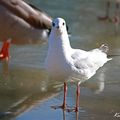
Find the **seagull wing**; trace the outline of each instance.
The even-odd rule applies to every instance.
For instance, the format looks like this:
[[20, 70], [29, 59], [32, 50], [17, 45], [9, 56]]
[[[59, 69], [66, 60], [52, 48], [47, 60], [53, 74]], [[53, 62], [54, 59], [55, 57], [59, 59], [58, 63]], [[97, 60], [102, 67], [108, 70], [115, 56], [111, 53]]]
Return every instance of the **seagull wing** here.
[[72, 55], [72, 57], [74, 62], [74, 66], [78, 69], [82, 69], [82, 70], [86, 69], [90, 67], [92, 63], [89, 61], [89, 52], [81, 50], [76, 50]]
[[72, 57], [74, 62], [74, 66], [76, 67], [75, 69], [77, 70], [82, 74], [86, 76], [88, 77], [86, 78], [89, 78], [95, 74], [97, 69], [98, 69], [104, 65], [109, 59], [107, 58], [107, 54], [103, 52], [99, 49], [94, 49], [90, 51], [76, 50], [75, 51], [72, 55], [71, 57]]

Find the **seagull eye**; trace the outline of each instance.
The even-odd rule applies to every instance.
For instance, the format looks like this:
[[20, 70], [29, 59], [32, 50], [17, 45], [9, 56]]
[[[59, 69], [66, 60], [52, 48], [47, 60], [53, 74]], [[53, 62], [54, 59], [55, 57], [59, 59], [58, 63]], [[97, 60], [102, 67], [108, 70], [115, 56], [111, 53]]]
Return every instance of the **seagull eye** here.
[[63, 23], [63, 27], [65, 24], [66, 23]]
[[52, 24], [53, 28], [55, 25], [54, 21]]

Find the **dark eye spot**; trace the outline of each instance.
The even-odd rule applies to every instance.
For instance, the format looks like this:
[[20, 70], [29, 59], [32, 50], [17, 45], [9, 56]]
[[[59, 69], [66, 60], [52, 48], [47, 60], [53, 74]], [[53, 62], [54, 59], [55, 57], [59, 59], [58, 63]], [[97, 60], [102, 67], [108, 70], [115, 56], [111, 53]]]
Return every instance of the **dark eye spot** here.
[[54, 21], [52, 24], [53, 28], [55, 25]]
[[64, 21], [63, 23], [63, 27], [65, 25]]

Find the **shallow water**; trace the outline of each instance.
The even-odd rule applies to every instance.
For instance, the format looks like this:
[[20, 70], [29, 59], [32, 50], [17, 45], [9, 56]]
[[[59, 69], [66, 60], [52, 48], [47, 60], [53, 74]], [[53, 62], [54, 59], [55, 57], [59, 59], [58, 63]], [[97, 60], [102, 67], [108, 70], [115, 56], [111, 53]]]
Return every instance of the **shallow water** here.
[[[48, 13], [54, 18], [59, 16], [65, 18], [69, 27], [69, 31], [71, 34], [70, 38], [72, 47], [79, 48], [87, 50], [92, 49], [99, 46], [103, 43], [107, 43], [110, 47], [109, 55], [118, 55], [113, 57], [113, 60], [108, 63], [102, 68], [98, 71], [96, 75], [89, 80], [81, 84], [80, 109], [78, 114], [74, 113], [68, 113], [61, 110], [55, 110], [51, 109], [51, 105], [61, 104], [63, 96], [62, 86], [63, 82], [61, 81], [50, 80], [43, 68], [44, 66], [44, 60], [46, 55], [47, 49], [48, 44], [42, 44], [16, 45], [12, 45], [10, 50], [11, 56], [9, 63], [1, 62], [0, 65], [0, 119], [6, 120], [10, 119], [19, 120], [73, 120], [109, 120], [120, 119], [118, 115], [120, 114], [120, 55], [120, 30], [118, 30], [118, 34], [115, 33], [115, 28], [114, 24], [107, 22], [102, 22], [97, 20], [97, 16], [105, 14], [104, 10], [105, 2], [104, 0], [71, 0], [67, 1], [61, 0], [54, 0], [53, 2], [48, 0], [43, 1], [41, 0], [29, 0], [35, 5], [44, 10]], [[73, 106], [75, 105], [75, 95], [76, 87], [73, 83], [68, 83], [68, 92], [67, 101], [68, 105]], [[112, 17], [114, 13], [114, 3], [113, 3], [111, 13]], [[116, 115], [114, 114], [119, 113]]]

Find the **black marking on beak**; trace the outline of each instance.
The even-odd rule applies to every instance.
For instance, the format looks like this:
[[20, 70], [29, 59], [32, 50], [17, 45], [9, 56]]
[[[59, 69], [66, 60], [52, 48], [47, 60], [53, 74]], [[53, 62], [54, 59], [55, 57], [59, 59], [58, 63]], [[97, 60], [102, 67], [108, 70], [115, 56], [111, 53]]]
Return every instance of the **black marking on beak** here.
[[55, 27], [59, 29], [60, 27], [59, 26]]

